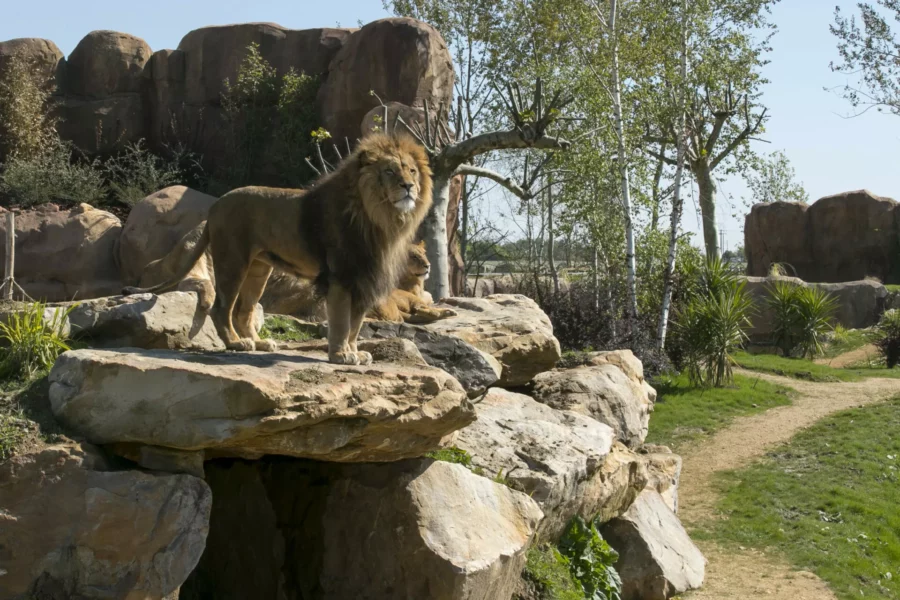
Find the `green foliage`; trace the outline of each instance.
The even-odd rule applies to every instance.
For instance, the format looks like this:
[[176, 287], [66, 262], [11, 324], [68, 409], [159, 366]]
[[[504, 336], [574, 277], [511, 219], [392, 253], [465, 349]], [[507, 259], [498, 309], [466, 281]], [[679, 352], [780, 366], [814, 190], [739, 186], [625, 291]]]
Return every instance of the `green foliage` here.
[[122, 152], [108, 160], [103, 167], [114, 199], [127, 206], [132, 206], [150, 194], [180, 182], [184, 176], [180, 167], [180, 156], [168, 161], [149, 151], [141, 139], [136, 142], [127, 145]]
[[754, 165], [754, 169], [745, 175], [751, 195], [750, 203], [769, 203], [778, 201], [789, 202], [809, 202], [809, 196], [801, 183], [795, 181], [796, 173], [785, 153], [781, 151], [776, 151], [767, 156], [758, 157]]
[[768, 304], [773, 313], [773, 334], [776, 345], [781, 349], [783, 356], [788, 357], [798, 353], [800, 357], [813, 358], [824, 353], [823, 339], [830, 330], [832, 317], [837, 307], [837, 300], [818, 287], [805, 287], [784, 281], [776, 281], [769, 289]]
[[472, 457], [467, 451], [454, 447], [451, 447], [429, 452], [424, 456], [440, 461], [463, 465], [467, 467], [471, 467], [472, 461]]
[[[6, 322], [0, 322], [0, 342], [3, 346], [0, 350], [0, 378], [29, 379], [39, 372], [51, 368], [59, 354], [70, 349], [64, 329], [68, 317], [75, 305], [65, 309], [49, 309], [42, 302], [34, 302], [23, 307], [21, 311], [11, 313]], [[45, 321], [45, 315], [52, 311], [52, 317]]]
[[308, 181], [313, 172], [305, 163], [313, 148], [313, 138], [320, 140], [323, 130], [317, 130], [318, 120], [315, 99], [319, 84], [317, 78], [290, 70], [282, 76], [262, 55], [258, 44], [252, 43], [247, 48], [247, 54], [239, 68], [237, 78], [233, 83], [226, 78], [222, 101], [229, 134], [228, 160], [221, 174], [230, 187], [259, 183], [289, 187], [298, 187]]
[[263, 327], [260, 331], [260, 337], [267, 339], [272, 339], [282, 341], [304, 342], [314, 339], [315, 335], [308, 328], [303, 326], [299, 321], [290, 317], [279, 315], [266, 315]]
[[900, 310], [894, 309], [885, 312], [882, 317], [875, 331], [874, 342], [876, 346], [885, 359], [887, 368], [891, 369], [900, 362]]
[[8, 414], [0, 413], [0, 462], [12, 456], [17, 446], [26, 438], [27, 432], [27, 421], [16, 416]]
[[659, 377], [652, 382], [659, 395], [650, 419], [648, 443], [663, 444], [676, 448], [697, 438], [710, 435], [727, 426], [737, 417], [762, 412], [771, 408], [790, 404], [790, 389], [758, 378], [735, 374], [732, 386], [719, 388], [697, 387], [691, 384], [686, 374], [681, 374], [676, 377]]
[[71, 145], [58, 140], [49, 144], [45, 151], [35, 156], [27, 157], [14, 156], [4, 165], [4, 169], [0, 177], [0, 192], [9, 196], [15, 202], [25, 207], [51, 202], [70, 204], [86, 203], [92, 205], [101, 204], [106, 198], [106, 190], [98, 162], [85, 162], [77, 153]]
[[527, 554], [526, 566], [522, 577], [534, 587], [540, 600], [584, 600], [585, 596], [581, 584], [574, 579], [570, 571], [567, 559], [553, 546], [549, 544], [541, 544], [541, 545], [530, 548]]
[[51, 83], [41, 76], [41, 68], [18, 50], [5, 60], [3, 76], [0, 80], [0, 162], [13, 158], [26, 162], [44, 155], [51, 147], [57, 138], [54, 118], [50, 115]]
[[745, 282], [718, 259], [712, 259], [707, 262], [700, 271], [693, 297], [678, 312], [675, 322], [678, 337], [683, 349], [685, 366], [692, 384], [718, 387], [731, 383], [733, 378], [731, 354], [748, 339], [745, 330], [750, 324], [749, 318], [752, 310], [752, 303], [745, 289]]
[[619, 555], [601, 536], [595, 523], [588, 524], [581, 517], [575, 516], [559, 543], [560, 556], [565, 560], [573, 579], [580, 584], [585, 597], [589, 600], [620, 600], [622, 582], [614, 567]]
[[745, 546], [762, 549], [775, 548], [799, 569], [811, 570], [825, 581], [838, 598], [845, 600], [860, 598], [895, 600], [900, 596], [900, 514], [897, 510], [897, 490], [900, 483], [900, 400], [894, 399], [887, 403], [849, 410], [829, 417], [800, 432], [788, 443], [770, 451], [764, 461], [722, 477], [723, 497], [719, 506], [726, 517], [714, 520], [715, 536]]

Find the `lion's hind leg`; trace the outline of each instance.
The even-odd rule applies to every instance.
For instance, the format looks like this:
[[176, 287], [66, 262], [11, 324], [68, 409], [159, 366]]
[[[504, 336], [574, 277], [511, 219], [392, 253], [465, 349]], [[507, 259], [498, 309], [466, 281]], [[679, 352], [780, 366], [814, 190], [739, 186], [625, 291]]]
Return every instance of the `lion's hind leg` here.
[[239, 293], [234, 311], [234, 323], [237, 333], [244, 339], [253, 340], [254, 348], [259, 351], [272, 352], [277, 349], [276, 341], [269, 339], [261, 339], [252, 322], [257, 304], [262, 296], [269, 278], [273, 270], [271, 266], [256, 259], [251, 265]]
[[233, 256], [229, 257], [214, 252], [214, 268], [218, 271], [215, 275], [216, 283], [216, 290], [215, 301], [210, 315], [219, 335], [227, 349], [245, 351], [255, 350], [255, 345], [252, 338], [242, 338], [234, 328], [233, 313], [250, 265], [237, 259]]

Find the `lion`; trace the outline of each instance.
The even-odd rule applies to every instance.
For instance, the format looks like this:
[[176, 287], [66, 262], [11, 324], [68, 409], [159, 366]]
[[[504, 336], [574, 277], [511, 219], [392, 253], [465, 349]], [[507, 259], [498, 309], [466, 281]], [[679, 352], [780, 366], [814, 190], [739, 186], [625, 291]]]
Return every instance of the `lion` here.
[[398, 286], [387, 298], [376, 306], [369, 314], [370, 318], [394, 322], [405, 322], [417, 324], [429, 323], [458, 314], [451, 309], [432, 307], [433, 302], [431, 296], [424, 288], [424, 283], [430, 272], [430, 263], [427, 258], [424, 241], [417, 244], [410, 244], [406, 272], [401, 276]]
[[215, 299], [210, 313], [218, 333], [228, 349], [274, 351], [275, 341], [260, 339], [252, 324], [253, 310], [262, 295], [269, 278], [275, 268], [292, 276], [314, 281], [326, 299], [329, 362], [340, 364], [371, 364], [371, 354], [357, 350], [358, 333], [367, 312], [390, 294], [400, 277], [407, 258], [408, 246], [432, 204], [432, 175], [426, 150], [408, 136], [374, 133], [362, 139], [357, 149], [332, 172], [321, 177], [310, 190], [251, 187], [236, 189], [222, 196], [211, 208], [199, 239], [171, 280], [149, 288], [125, 288], [123, 294], [157, 293], [177, 287], [209, 249], [215, 281]]

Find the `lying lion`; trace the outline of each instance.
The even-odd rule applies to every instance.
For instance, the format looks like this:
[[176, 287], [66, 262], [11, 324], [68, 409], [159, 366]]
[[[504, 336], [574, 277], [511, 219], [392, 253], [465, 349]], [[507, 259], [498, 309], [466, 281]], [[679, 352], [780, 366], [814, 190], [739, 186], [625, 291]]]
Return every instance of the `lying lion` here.
[[162, 292], [177, 287], [207, 254], [212, 263], [215, 295], [210, 315], [227, 349], [273, 351], [277, 345], [271, 340], [261, 340], [252, 324], [253, 312], [274, 269], [296, 277], [314, 281], [326, 299], [329, 362], [341, 364], [371, 364], [371, 354], [357, 350], [357, 337], [366, 313], [390, 295], [408, 258], [408, 246], [431, 205], [432, 181], [426, 151], [409, 137], [374, 133], [363, 139], [354, 153], [307, 191], [247, 186], [227, 193], [210, 208], [207, 222], [188, 256], [170, 280], [149, 288], [125, 288], [125, 294]]

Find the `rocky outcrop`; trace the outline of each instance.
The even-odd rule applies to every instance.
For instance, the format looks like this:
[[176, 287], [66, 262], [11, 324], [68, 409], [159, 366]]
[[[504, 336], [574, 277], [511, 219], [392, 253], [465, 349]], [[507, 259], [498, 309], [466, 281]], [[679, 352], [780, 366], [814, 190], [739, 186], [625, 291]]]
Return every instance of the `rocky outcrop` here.
[[445, 42], [437, 31], [429, 25], [409, 18], [393, 18], [374, 21], [352, 34], [330, 63], [328, 76], [320, 90], [318, 100], [324, 127], [339, 139], [346, 136], [352, 139], [357, 136], [366, 114], [379, 103], [372, 91], [384, 101], [394, 101], [411, 107], [421, 107], [426, 100], [432, 107], [450, 106], [454, 79], [454, 71], [451, 58]]
[[666, 600], [673, 596], [701, 586], [705, 573], [705, 559], [690, 539], [678, 519], [657, 492], [649, 490], [642, 493], [624, 515], [602, 526], [601, 534], [620, 555], [615, 567], [623, 581], [622, 600]]
[[579, 515], [589, 520], [603, 512], [610, 518], [624, 511], [647, 483], [647, 474], [642, 463], [624, 448], [615, 448], [616, 456], [610, 457], [614, 450], [614, 432], [607, 426], [575, 412], [555, 410], [521, 394], [494, 388], [476, 406], [477, 420], [454, 436], [453, 443], [471, 455], [473, 465], [489, 477], [498, 476], [504, 478], [511, 487], [523, 491], [539, 503], [545, 515], [539, 529], [541, 539], [557, 540], [573, 516]]
[[[24, 211], [16, 215], [15, 226], [16, 232], [15, 279], [31, 297], [52, 302], [109, 296], [120, 293], [122, 284], [115, 258], [115, 248], [122, 231], [120, 220], [110, 213], [83, 204], [70, 210], [60, 210], [54, 205], [45, 205], [36, 210]], [[0, 218], [0, 236], [6, 238], [6, 218]], [[0, 249], [0, 261], [5, 260], [5, 243]]]
[[38, 38], [19, 38], [0, 42], [0, 77], [4, 73], [7, 64], [11, 57], [16, 54], [26, 57], [30, 62], [32, 67], [54, 88], [63, 85], [65, 57], [61, 50], [51, 41]]
[[837, 307], [833, 317], [833, 323], [842, 325], [848, 329], [862, 329], [877, 324], [886, 307], [888, 292], [884, 285], [874, 281], [856, 281], [844, 283], [807, 283], [799, 279], [790, 277], [746, 277], [746, 289], [754, 303], [754, 312], [751, 316], [751, 326], [748, 333], [752, 342], [762, 344], [773, 343], [774, 313], [768, 304], [772, 286], [779, 281], [807, 287], [816, 287], [830, 294], [837, 302]]
[[657, 393], [644, 379], [642, 365], [629, 349], [610, 352], [599, 352], [591, 355], [588, 365], [576, 368], [550, 371], [535, 376], [533, 394], [536, 400], [558, 409], [574, 411], [591, 417], [612, 427], [618, 439], [629, 447], [638, 448], [647, 437], [650, 416]]
[[306, 461], [268, 459], [251, 463], [240, 461], [214, 461], [207, 464], [207, 478], [216, 497], [207, 549], [197, 569], [182, 589], [181, 600], [299, 597], [314, 599], [346, 598], [373, 599], [386, 598], [452, 600], [499, 600], [510, 597], [525, 562], [525, 554], [542, 513], [534, 500], [457, 465], [423, 459], [376, 465], [331, 465]]
[[648, 480], [647, 489], [652, 489], [659, 493], [665, 503], [674, 513], [678, 513], [678, 490], [683, 462], [681, 456], [675, 454], [666, 446], [647, 444], [641, 448], [641, 456], [646, 460], [648, 469]]
[[213, 172], [225, 156], [221, 100], [226, 78], [233, 82], [250, 43], [258, 44], [261, 55], [283, 75], [291, 68], [320, 79], [318, 105], [320, 121], [337, 138], [356, 139], [365, 114], [379, 102], [369, 92], [374, 89], [382, 99], [421, 107], [426, 99], [436, 107], [442, 102], [450, 104], [454, 74], [447, 46], [435, 28], [409, 18], [392, 18], [376, 21], [360, 29], [327, 28], [292, 30], [273, 23], [252, 23], [207, 27], [188, 32], [175, 50], [153, 51], [142, 39], [126, 33], [97, 30], [86, 35], [66, 61], [52, 41], [37, 39], [0, 41], [0, 74], [4, 65], [3, 59], [16, 49], [25, 52], [44, 71], [57, 77], [61, 135], [87, 152], [103, 152], [144, 137], [156, 148], [179, 142], [202, 156], [206, 167]]
[[[218, 335], [210, 317], [199, 309], [196, 294], [175, 291], [159, 295], [141, 294], [124, 297], [120, 296], [104, 298], [77, 303], [70, 311], [68, 318], [72, 334], [85, 341], [95, 348], [123, 348], [207, 350], [225, 350], [224, 345]], [[262, 307], [257, 305], [254, 322], [257, 332], [262, 328], [264, 319]]]
[[343, 366], [326, 363], [324, 354], [268, 353], [187, 354], [182, 352], [154, 350], [78, 350], [61, 355], [50, 374], [50, 399], [56, 419], [94, 443], [129, 443], [205, 452], [206, 457], [219, 456], [257, 457], [272, 454], [342, 462], [389, 461], [418, 456], [439, 447], [442, 438], [475, 420], [474, 410], [458, 382], [445, 372], [429, 367], [396, 366], [385, 362], [366, 367]]
[[37, 598], [162, 598], [176, 592], [200, 560], [208, 530], [211, 504], [211, 491], [202, 479], [186, 475], [163, 475], [134, 471], [116, 471], [97, 449], [87, 444], [66, 443], [15, 457], [0, 465], [0, 599]]
[[811, 282], [849, 282], [874, 277], [885, 283], [900, 283], [900, 262], [897, 258], [899, 249], [900, 215], [897, 202], [889, 198], [876, 196], [865, 189], [822, 198], [811, 205], [780, 202], [755, 205], [747, 216], [745, 224], [745, 247], [748, 263], [748, 276], [766, 276], [773, 263], [785, 263], [789, 274]]
[[495, 295], [482, 298], [445, 298], [440, 304], [450, 306], [458, 315], [429, 324], [428, 329], [460, 338], [476, 348], [493, 356], [503, 368], [498, 386], [513, 387], [527, 384], [535, 375], [553, 368], [561, 356], [559, 341], [553, 336], [552, 325], [548, 317], [533, 300], [521, 295]]

